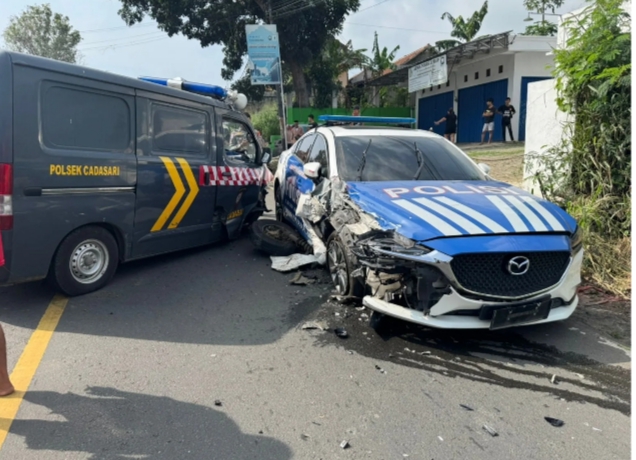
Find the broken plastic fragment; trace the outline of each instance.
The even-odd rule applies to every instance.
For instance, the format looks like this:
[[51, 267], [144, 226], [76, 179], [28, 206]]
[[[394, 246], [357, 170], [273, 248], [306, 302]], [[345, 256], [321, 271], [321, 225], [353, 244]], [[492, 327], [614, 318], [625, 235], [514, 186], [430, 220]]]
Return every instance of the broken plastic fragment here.
[[561, 420], [549, 417], [544, 417], [545, 420], [553, 426], [556, 427], [560, 427], [564, 426], [564, 422]]
[[295, 285], [304, 285], [313, 284], [315, 280], [305, 277], [301, 272], [297, 272], [295, 276], [290, 280], [290, 284]]
[[214, 405], [220, 407], [222, 406], [222, 402], [221, 401], [217, 399], [217, 400], [214, 401]]
[[346, 448], [350, 447], [349, 442], [347, 440], [343, 440], [340, 444], [340, 447], [343, 449], [348, 449]]
[[309, 254], [294, 254], [290, 256], [271, 256], [272, 264], [272, 269], [282, 272], [287, 272], [295, 270], [302, 266], [314, 263], [320, 263], [317, 256]]
[[558, 382], [556, 374], [552, 375], [552, 376], [550, 380], [550, 382], [556, 385], [558, 385], [559, 382]]
[[475, 410], [470, 407], [466, 405], [462, 404], [460, 404], [460, 408], [461, 407], [468, 411], [473, 411]]
[[327, 330], [327, 325], [323, 322], [318, 322], [311, 321], [304, 323], [301, 328], [301, 329], [306, 330], [310, 330], [317, 329], [325, 331]]
[[343, 328], [336, 328], [334, 331], [335, 335], [340, 338], [344, 338], [343, 339], [348, 337], [348, 332]]
[[487, 425], [483, 425], [483, 429], [488, 432], [491, 436], [495, 437], [498, 436], [498, 435], [497, 431], [493, 428]]

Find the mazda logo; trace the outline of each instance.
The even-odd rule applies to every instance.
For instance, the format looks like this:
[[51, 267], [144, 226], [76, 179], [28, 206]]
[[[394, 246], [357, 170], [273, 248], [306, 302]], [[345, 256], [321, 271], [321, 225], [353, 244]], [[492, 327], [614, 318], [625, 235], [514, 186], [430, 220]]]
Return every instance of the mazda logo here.
[[523, 275], [527, 273], [530, 267], [530, 261], [527, 257], [523, 256], [517, 256], [510, 259], [508, 263], [507, 269], [510, 274], [516, 276]]

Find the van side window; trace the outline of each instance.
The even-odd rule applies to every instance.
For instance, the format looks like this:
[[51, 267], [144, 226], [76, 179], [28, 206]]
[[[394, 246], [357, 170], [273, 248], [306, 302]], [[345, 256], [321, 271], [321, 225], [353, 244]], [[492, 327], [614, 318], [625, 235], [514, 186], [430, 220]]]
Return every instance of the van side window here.
[[185, 153], [203, 156], [207, 155], [208, 147], [207, 123], [208, 118], [206, 113], [182, 108], [152, 103], [152, 127], [153, 131], [152, 146], [152, 151], [161, 151]]
[[116, 151], [121, 152], [127, 150], [131, 143], [131, 130], [130, 109], [126, 101], [118, 97], [99, 93], [59, 86], [49, 86], [44, 92], [41, 103], [41, 114], [42, 138], [45, 145], [52, 148]]
[[247, 126], [242, 122], [228, 118], [223, 118], [223, 131], [224, 149], [226, 157], [234, 162], [238, 162], [248, 164], [256, 164], [258, 151], [256, 141], [252, 133]]

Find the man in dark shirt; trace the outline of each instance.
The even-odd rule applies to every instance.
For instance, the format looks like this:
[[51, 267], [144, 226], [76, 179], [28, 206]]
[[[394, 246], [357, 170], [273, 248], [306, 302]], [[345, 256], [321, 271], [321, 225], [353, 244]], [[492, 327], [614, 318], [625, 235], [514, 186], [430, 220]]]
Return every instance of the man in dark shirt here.
[[315, 119], [313, 114], [309, 114], [311, 115], [308, 115], [308, 122], [307, 122], [311, 130], [312, 129], [318, 127], [318, 125], [315, 121]]
[[435, 125], [438, 125], [443, 122], [446, 122], [445, 131], [444, 137], [449, 140], [453, 143], [455, 143], [455, 140], [457, 128], [457, 116], [454, 112], [454, 108], [450, 108], [445, 116], [439, 120], [435, 122]]
[[494, 106], [493, 99], [488, 99], [486, 108], [482, 115], [484, 122], [481, 139], [481, 144], [483, 144], [485, 140], [486, 132], [490, 133], [489, 134], [489, 139], [488, 144], [492, 143], [493, 134], [494, 130], [494, 119], [496, 111]]
[[514, 142], [514, 138], [511, 125], [511, 120], [513, 116], [516, 112], [515, 108], [511, 104], [511, 100], [508, 96], [505, 101], [505, 104], [499, 107], [498, 111], [502, 116], [502, 122], [503, 142], [506, 142], [506, 129], [509, 132], [511, 141]]

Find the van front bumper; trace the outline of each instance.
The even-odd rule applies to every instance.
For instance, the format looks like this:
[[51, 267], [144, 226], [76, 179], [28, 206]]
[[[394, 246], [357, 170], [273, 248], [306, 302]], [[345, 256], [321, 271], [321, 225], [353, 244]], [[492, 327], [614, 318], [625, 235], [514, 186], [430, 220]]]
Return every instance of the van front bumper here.
[[[374, 311], [403, 320], [430, 327], [448, 329], [493, 329], [492, 311], [512, 307], [516, 308], [542, 304], [551, 303], [547, 317], [520, 323], [510, 324], [502, 327], [508, 327], [546, 323], [564, 320], [570, 317], [578, 305], [577, 289], [581, 282], [580, 274], [583, 257], [582, 249], [573, 257], [568, 270], [558, 285], [547, 291], [520, 301], [488, 301], [471, 299], [460, 294], [451, 286], [449, 294], [444, 295], [431, 309], [428, 313], [408, 308], [370, 296], [364, 296], [363, 305]], [[484, 309], [490, 310], [491, 316], [487, 319], [480, 319], [486, 317]], [[496, 329], [502, 328], [499, 324]]]

